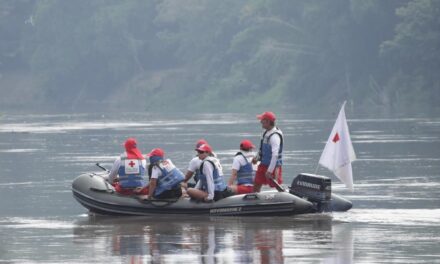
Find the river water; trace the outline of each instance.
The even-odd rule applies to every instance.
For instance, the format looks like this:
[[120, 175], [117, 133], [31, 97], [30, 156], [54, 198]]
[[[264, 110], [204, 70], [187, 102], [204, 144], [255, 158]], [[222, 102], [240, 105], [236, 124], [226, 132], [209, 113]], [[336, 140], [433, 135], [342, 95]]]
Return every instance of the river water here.
[[[154, 147], [161, 147], [178, 168], [185, 171], [189, 161], [194, 155], [194, 144], [200, 137], [208, 140], [221, 160], [225, 171], [229, 173], [233, 156], [241, 140], [247, 138], [258, 144], [261, 128], [254, 115], [232, 114], [210, 114], [163, 116], [127, 113], [115, 115], [95, 114], [59, 115], [1, 115], [0, 121], [0, 263], [291, 263], [440, 263], [440, 118], [372, 119], [350, 119], [349, 126], [358, 160], [353, 163], [355, 190], [352, 194], [332, 175], [333, 191], [351, 200], [354, 205], [352, 210], [342, 213], [307, 215], [291, 217], [196, 217], [192, 216], [110, 217], [91, 216], [72, 197], [71, 182], [80, 173], [99, 170], [94, 164], [99, 162], [108, 168], [122, 149], [121, 145], [127, 137], [136, 137], [142, 151], [146, 153]], [[299, 116], [283, 115], [278, 124], [285, 134], [284, 166], [283, 171], [285, 183], [289, 184], [295, 175], [301, 172], [314, 173], [322, 150], [335, 120], [310, 119]], [[318, 174], [332, 176], [325, 168], [319, 168]]]

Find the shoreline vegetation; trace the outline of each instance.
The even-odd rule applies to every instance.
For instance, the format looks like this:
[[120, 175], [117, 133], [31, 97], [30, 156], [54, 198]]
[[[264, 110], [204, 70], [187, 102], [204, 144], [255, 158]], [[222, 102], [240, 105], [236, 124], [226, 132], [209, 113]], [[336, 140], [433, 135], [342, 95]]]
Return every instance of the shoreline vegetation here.
[[168, 0], [150, 1], [62, 1], [18, 0], [0, 2], [0, 74], [0, 112], [70, 112], [99, 111], [188, 112], [201, 111], [214, 113], [225, 112], [259, 112], [268, 109], [278, 112], [318, 115], [335, 113], [342, 102], [347, 99], [347, 112], [365, 116], [439, 116], [440, 76], [437, 72], [440, 68], [440, 0], [376, 0], [296, 1], [252, 0], [198, 1], [191, 0], [173, 1]]

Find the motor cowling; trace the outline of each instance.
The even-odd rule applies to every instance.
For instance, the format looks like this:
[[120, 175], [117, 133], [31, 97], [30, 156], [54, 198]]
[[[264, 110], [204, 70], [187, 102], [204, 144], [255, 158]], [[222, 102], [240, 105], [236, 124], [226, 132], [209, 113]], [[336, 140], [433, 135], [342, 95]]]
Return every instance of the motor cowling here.
[[313, 174], [301, 173], [294, 178], [290, 187], [290, 193], [314, 203], [316, 207], [316, 211], [322, 212], [331, 210], [330, 205], [332, 197], [331, 190], [331, 180], [329, 177], [318, 175]]

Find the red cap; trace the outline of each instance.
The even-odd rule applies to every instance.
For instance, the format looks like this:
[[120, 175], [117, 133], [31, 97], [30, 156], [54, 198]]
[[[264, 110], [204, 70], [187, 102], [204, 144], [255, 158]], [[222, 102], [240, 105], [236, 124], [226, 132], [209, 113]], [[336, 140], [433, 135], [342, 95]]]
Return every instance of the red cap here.
[[204, 139], [199, 139], [196, 144], [196, 148], [197, 148], [204, 144], [208, 144], [208, 142]]
[[274, 113], [272, 112], [265, 112], [260, 115], [257, 115], [257, 118], [260, 120], [266, 119], [271, 121], [275, 121], [276, 119], [276, 117]]
[[197, 148], [194, 150], [199, 151], [200, 151], [212, 153], [212, 149], [211, 146], [210, 146], [207, 144], [203, 144], [201, 145]]
[[128, 138], [125, 142], [124, 144], [128, 159], [143, 159], [145, 158], [142, 156], [142, 154], [138, 148], [137, 150], [137, 143], [135, 138]]
[[156, 148], [152, 149], [150, 153], [147, 154], [148, 157], [156, 156], [160, 157], [164, 157], [164, 151], [160, 148]]
[[245, 140], [241, 141], [240, 145], [240, 149], [247, 150], [249, 150], [255, 148], [255, 147], [251, 141], [249, 140]]

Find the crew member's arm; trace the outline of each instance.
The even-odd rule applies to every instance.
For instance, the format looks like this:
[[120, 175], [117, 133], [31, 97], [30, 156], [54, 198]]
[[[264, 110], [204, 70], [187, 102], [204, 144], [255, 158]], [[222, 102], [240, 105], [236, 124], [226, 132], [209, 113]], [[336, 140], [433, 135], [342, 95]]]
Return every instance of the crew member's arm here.
[[112, 167], [108, 176], [108, 182], [112, 184], [117, 178], [119, 169], [120, 168], [121, 160], [119, 156], [114, 162], [113, 166]]
[[185, 178], [183, 182], [186, 183], [190, 180], [194, 173], [194, 171], [187, 170], [186, 175], [185, 173]]
[[272, 150], [272, 155], [271, 159], [267, 172], [272, 173], [273, 173], [275, 168], [278, 157], [278, 154], [280, 147], [281, 140], [279, 135], [277, 134], [275, 135], [273, 135], [270, 139], [270, 143]]
[[232, 186], [236, 180], [237, 176], [237, 170], [233, 169], [232, 168], [231, 177], [229, 178], [228, 185], [228, 186]]
[[255, 156], [251, 159], [251, 163], [255, 165], [256, 163], [257, 165], [257, 162], [261, 160], [260, 154], [258, 150], [257, 154], [255, 154]]
[[261, 141], [260, 144], [259, 148], [257, 149], [257, 153], [255, 155], [252, 159], [252, 161], [251, 159], [252, 164], [257, 164], [258, 161], [261, 161], [261, 156], [259, 155], [261, 155], [260, 151], [262, 146], [261, 145], [264, 138], [264, 134], [263, 134], [260, 141]]
[[154, 196], [154, 192], [156, 188], [157, 184], [157, 180], [159, 176], [161, 176], [162, 173], [159, 168], [156, 167], [158, 166], [153, 166], [150, 180], [149, 185], [149, 199], [152, 199]]
[[213, 176], [214, 169], [213, 165], [209, 162], [205, 162], [204, 166], [203, 167], [203, 174], [206, 175], [207, 187], [207, 191], [208, 195], [205, 199], [205, 201], [212, 201], [214, 198], [214, 189], [215, 191]]
[[237, 173], [240, 168], [240, 164], [239, 159], [241, 156], [235, 156], [233, 160], [232, 167], [232, 171], [230, 179], [229, 177], [228, 186], [229, 186], [233, 185], [237, 178]]
[[189, 163], [187, 171], [185, 175], [185, 178], [183, 182], [186, 186], [187, 183], [191, 178], [194, 174], [194, 173], [198, 168], [200, 165], [198, 158], [198, 157], [194, 158], [189, 162]]

